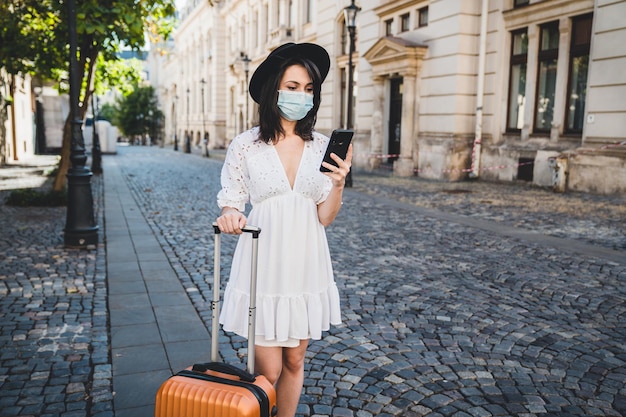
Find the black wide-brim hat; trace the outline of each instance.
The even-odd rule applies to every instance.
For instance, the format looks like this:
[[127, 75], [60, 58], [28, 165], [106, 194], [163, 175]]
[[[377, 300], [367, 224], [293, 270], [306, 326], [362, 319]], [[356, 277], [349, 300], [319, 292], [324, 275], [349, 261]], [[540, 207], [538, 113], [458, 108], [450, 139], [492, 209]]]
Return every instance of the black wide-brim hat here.
[[318, 68], [321, 78], [322, 83], [325, 79], [330, 69], [330, 58], [326, 50], [322, 47], [318, 45], [310, 43], [286, 43], [273, 50], [254, 72], [249, 83], [249, 92], [254, 101], [258, 103], [260, 102], [262, 87], [271, 74], [275, 73], [282, 62], [295, 57], [300, 57], [308, 59]]

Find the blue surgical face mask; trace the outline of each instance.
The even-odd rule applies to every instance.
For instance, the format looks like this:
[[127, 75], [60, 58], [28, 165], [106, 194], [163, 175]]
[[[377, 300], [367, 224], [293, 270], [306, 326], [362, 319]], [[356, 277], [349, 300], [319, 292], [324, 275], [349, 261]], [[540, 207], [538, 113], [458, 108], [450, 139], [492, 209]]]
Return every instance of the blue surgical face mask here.
[[278, 105], [281, 115], [286, 119], [290, 121], [298, 121], [303, 119], [313, 107], [313, 94], [302, 92], [283, 90], [279, 90], [277, 105]]

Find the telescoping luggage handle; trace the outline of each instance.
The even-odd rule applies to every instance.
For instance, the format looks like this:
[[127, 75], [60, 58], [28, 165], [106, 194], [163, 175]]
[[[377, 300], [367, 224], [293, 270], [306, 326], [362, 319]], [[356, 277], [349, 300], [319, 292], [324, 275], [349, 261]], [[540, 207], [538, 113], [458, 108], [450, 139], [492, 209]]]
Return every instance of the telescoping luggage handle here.
[[[246, 225], [241, 231], [252, 234], [252, 253], [251, 266], [250, 299], [248, 329], [248, 352], [247, 369], [250, 374], [254, 374], [255, 362], [255, 347], [256, 305], [257, 271], [258, 249], [258, 239], [261, 229], [254, 226]], [[212, 323], [211, 362], [218, 362], [219, 324], [220, 298], [220, 280], [221, 232], [216, 222], [212, 223], [215, 234], [214, 257], [214, 276], [213, 299], [211, 303], [212, 317]]]

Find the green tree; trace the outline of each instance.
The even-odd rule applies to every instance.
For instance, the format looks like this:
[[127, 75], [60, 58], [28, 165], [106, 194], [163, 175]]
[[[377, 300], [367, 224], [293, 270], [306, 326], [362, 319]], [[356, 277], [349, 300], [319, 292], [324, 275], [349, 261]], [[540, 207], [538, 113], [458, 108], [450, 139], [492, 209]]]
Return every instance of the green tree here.
[[131, 93], [141, 81], [141, 74], [143, 70], [143, 62], [136, 58], [126, 59], [105, 60], [100, 54], [96, 68], [95, 85], [95, 93], [100, 96], [104, 95], [109, 90], [115, 90], [122, 95], [127, 95]]
[[[134, 0], [85, 0], [76, 2], [77, 17], [76, 21], [78, 74], [81, 84], [79, 118], [84, 119], [91, 96], [94, 90], [97, 62], [113, 61], [123, 45], [137, 51], [144, 46], [147, 32], [153, 38], [167, 38], [174, 25], [175, 0], [138, 1]], [[56, 80], [63, 88], [63, 83], [67, 84], [69, 65], [68, 30], [68, 15], [65, 2], [53, 0], [0, 0], [0, 63], [9, 74], [29, 73], [47, 79]], [[69, 164], [71, 138], [70, 125], [71, 121], [69, 115], [65, 125], [59, 170], [54, 182], [54, 190], [63, 189]], [[110, 75], [105, 68], [104, 72]]]
[[[50, 44], [54, 42], [54, 33], [48, 29], [58, 24], [58, 18], [48, 7], [49, 3], [32, 0], [0, 0], [0, 65], [8, 77], [1, 73], [0, 83], [6, 83], [8, 87], [1, 90], [5, 96], [1, 97], [0, 125], [3, 127], [0, 131], [0, 146], [3, 153], [6, 140], [6, 133], [4, 129], [6, 119], [10, 116], [15, 124], [15, 108], [11, 105], [11, 115], [6, 111], [8, 103], [12, 105], [16, 87], [16, 74], [35, 73], [38, 65], [48, 68], [59, 66], [61, 62], [54, 62], [54, 56], [50, 52]], [[44, 76], [51, 71], [46, 70], [40, 75]], [[0, 158], [4, 161], [5, 154], [1, 154]]]
[[154, 140], [157, 136], [157, 131], [159, 124], [163, 117], [162, 113], [158, 107], [158, 101], [153, 86], [146, 86], [144, 87], [139, 87], [129, 94], [118, 101], [117, 106], [116, 124], [120, 129], [124, 135], [128, 137], [141, 136], [143, 141], [147, 133]]
[[117, 107], [110, 103], [105, 103], [99, 108], [98, 115], [98, 120], [106, 120], [113, 125], [118, 125], [117, 116]]

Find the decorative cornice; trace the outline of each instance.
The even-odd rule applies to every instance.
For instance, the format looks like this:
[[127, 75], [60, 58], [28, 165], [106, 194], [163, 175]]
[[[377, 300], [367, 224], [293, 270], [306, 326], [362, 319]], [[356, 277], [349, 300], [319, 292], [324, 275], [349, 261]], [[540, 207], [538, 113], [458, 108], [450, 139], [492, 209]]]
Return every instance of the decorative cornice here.
[[421, 62], [427, 50], [427, 46], [415, 43], [398, 37], [389, 36], [380, 39], [363, 55], [372, 67], [374, 75], [378, 76], [382, 76], [386, 74], [396, 73], [408, 76], [416, 76], [421, 66]]

